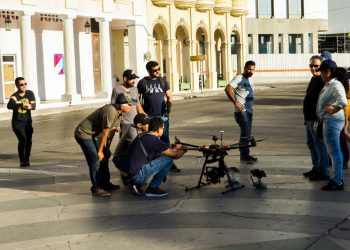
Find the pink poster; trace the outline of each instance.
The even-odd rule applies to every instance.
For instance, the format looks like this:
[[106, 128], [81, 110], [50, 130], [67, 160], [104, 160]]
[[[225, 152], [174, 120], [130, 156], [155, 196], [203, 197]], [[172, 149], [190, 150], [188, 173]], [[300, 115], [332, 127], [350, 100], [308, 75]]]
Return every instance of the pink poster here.
[[63, 54], [54, 54], [54, 69], [55, 73], [59, 75], [63, 75], [64, 73], [64, 58]]

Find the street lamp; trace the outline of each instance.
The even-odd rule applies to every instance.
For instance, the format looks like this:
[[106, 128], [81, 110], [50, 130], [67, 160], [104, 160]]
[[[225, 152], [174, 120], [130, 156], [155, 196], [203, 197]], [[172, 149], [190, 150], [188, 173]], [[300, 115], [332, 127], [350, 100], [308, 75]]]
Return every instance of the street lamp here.
[[87, 20], [84, 26], [85, 32], [85, 34], [90, 34], [91, 30], [91, 26], [89, 22]]
[[7, 16], [5, 20], [5, 30], [7, 31], [11, 31], [11, 26], [12, 22], [9, 16]]

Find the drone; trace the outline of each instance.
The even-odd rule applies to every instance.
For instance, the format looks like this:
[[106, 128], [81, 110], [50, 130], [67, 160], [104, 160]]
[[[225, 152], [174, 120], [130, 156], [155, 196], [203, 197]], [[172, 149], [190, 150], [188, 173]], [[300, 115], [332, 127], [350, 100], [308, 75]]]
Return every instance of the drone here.
[[[226, 177], [228, 185], [225, 186], [226, 190], [222, 192], [222, 194], [239, 189], [244, 187], [244, 185], [239, 183], [238, 178], [235, 178], [234, 174], [240, 171], [235, 167], [228, 168], [224, 160], [224, 156], [228, 155], [227, 151], [234, 149], [238, 149], [248, 147], [254, 147], [258, 144], [256, 143], [268, 139], [255, 140], [253, 136], [252, 136], [247, 140], [243, 143], [241, 142], [228, 145], [223, 145], [223, 135], [224, 131], [219, 131], [220, 135], [220, 144], [216, 143], [219, 139], [216, 135], [212, 136], [213, 143], [208, 146], [201, 146], [182, 142], [176, 135], [174, 145], [172, 146], [179, 147], [184, 150], [192, 150], [201, 152], [203, 156], [204, 161], [199, 179], [196, 186], [190, 187], [186, 187], [185, 190], [187, 191], [200, 188], [207, 185], [220, 183], [222, 178]], [[208, 164], [218, 163], [217, 166], [208, 165]]]

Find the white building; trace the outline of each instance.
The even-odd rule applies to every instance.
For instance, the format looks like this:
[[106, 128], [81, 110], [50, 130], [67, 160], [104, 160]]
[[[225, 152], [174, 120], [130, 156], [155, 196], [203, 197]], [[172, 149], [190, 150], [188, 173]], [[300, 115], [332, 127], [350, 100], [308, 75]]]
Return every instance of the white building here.
[[[124, 68], [131, 68], [141, 74], [145, 73], [144, 65], [146, 61], [144, 55], [148, 51], [147, 38], [146, 1], [134, 0], [58, 0], [54, 1], [36, 0], [0, 0], [0, 103], [4, 103], [6, 99], [15, 91], [14, 80], [16, 76], [24, 76], [30, 87], [41, 100], [62, 100], [72, 102], [79, 102], [81, 98], [95, 96], [106, 97], [110, 95], [116, 76], [120, 78]], [[91, 32], [85, 32], [85, 27], [91, 26]]]

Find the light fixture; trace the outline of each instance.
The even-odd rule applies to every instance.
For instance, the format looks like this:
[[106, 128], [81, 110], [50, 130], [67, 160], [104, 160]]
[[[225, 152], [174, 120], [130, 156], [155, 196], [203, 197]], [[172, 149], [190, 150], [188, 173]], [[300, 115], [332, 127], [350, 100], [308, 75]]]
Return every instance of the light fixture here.
[[5, 20], [5, 30], [7, 31], [11, 31], [12, 22], [9, 16], [7, 16]]
[[85, 34], [90, 34], [91, 32], [91, 26], [89, 22], [87, 20], [84, 26], [85, 32]]

